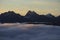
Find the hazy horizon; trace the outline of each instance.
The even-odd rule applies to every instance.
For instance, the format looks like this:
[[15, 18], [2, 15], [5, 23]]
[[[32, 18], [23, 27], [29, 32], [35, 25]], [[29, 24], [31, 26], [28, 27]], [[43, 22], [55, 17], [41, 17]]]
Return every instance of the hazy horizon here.
[[59, 15], [60, 15], [60, 0], [0, 0], [0, 13], [2, 13], [8, 11], [13, 11], [22, 15], [24, 15], [28, 12], [27, 11], [31, 10], [37, 12], [39, 14], [46, 14], [51, 13], [56, 16]]

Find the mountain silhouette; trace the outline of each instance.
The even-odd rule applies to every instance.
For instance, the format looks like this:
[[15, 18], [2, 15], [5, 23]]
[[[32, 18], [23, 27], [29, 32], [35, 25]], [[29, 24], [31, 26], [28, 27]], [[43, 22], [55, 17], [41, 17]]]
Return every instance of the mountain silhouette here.
[[37, 22], [38, 23], [47, 24], [51, 25], [49, 24], [54, 25], [60, 25], [60, 16], [55, 17], [55, 16], [50, 13], [49, 13], [45, 15], [40, 15], [35, 12], [36, 11], [30, 11], [30, 10], [25, 14], [27, 15], [23, 16], [19, 14], [18, 14], [13, 11], [3, 12], [5, 13], [0, 14], [0, 23], [25, 23], [23, 22], [31, 23], [29, 22], [33, 23]]
[[60, 25], [60, 16], [57, 16], [56, 18], [55, 25]]
[[56, 16], [54, 16], [50, 13], [46, 14], [47, 17], [52, 17], [50, 18], [54, 17]]
[[29, 16], [27, 17], [32, 17], [39, 16], [35, 11], [31, 11], [29, 10], [25, 16], [25, 17]]
[[54, 17], [52, 14], [43, 15], [39, 15], [34, 11], [28, 11], [26, 15], [25, 14], [25, 18], [29, 19], [31, 23], [32, 22], [49, 22], [53, 21]]
[[39, 18], [39, 15], [34, 11], [28, 11], [26, 15], [25, 14], [25, 18], [29, 19], [31, 23], [32, 22], [36, 22]]
[[10, 22], [14, 23], [17, 22], [21, 22], [23, 17], [21, 15], [17, 14], [16, 13], [12, 11], [7, 11], [9, 12], [2, 13], [0, 16], [0, 20], [3, 24], [5, 22], [8, 23], [12, 23]]

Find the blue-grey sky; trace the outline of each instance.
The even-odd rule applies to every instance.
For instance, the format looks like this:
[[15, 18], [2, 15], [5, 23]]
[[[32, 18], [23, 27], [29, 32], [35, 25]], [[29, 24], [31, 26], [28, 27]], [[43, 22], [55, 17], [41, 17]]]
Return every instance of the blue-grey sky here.
[[45, 14], [50, 12], [55, 15], [60, 15], [60, 0], [0, 0], [0, 11], [1, 9], [0, 13], [4, 11], [12, 10], [17, 12], [20, 13], [20, 10], [23, 16], [24, 14], [27, 10], [33, 10], [40, 14], [41, 12], [41, 14]]

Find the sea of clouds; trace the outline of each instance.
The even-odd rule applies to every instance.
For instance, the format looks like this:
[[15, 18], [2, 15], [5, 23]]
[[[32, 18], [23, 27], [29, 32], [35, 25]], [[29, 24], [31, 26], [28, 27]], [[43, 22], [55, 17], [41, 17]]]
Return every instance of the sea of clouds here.
[[20, 23], [16, 24], [15, 23], [13, 24], [0, 24], [0, 40], [60, 40], [60, 26], [47, 25], [41, 24], [34, 24], [36, 25], [32, 24], [18, 24]]

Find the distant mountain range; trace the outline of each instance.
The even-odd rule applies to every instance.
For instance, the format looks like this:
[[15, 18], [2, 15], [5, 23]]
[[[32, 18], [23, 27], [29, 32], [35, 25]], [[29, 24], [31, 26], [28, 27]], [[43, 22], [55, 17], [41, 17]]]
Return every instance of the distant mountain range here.
[[46, 24], [59, 25], [60, 25], [60, 16], [55, 17], [55, 16], [49, 13], [50, 14], [44, 15], [38, 15], [35, 11], [31, 11], [29, 10], [25, 16], [21, 16], [21, 15], [16, 13], [12, 11], [5, 12], [0, 14], [0, 23], [31, 23], [38, 24], [39, 23]]

